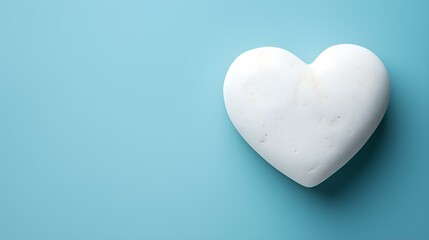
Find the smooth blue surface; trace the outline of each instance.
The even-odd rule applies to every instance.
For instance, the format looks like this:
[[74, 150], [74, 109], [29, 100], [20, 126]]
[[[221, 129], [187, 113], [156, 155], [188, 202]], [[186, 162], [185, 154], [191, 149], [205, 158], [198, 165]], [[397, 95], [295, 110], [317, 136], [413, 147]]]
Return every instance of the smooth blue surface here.
[[[247, 239], [429, 239], [429, 1], [424, 1], [268, 1], [70, 1], [30, 1], [0, 0], [0, 239]], [[246, 144], [234, 129], [224, 109], [222, 92], [223, 78], [231, 62], [242, 52], [252, 48], [269, 45], [286, 48], [309, 63], [323, 50], [337, 43], [354, 43], [370, 49], [384, 61], [391, 77], [391, 103], [382, 124], [361, 152], [339, 172], [317, 188], [306, 189], [289, 180], [266, 163]]]

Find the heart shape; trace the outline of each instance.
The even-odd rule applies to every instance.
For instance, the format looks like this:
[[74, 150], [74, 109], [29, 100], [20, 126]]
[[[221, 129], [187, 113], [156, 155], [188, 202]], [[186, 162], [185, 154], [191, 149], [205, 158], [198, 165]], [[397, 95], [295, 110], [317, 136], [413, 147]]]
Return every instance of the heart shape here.
[[348, 162], [362, 147], [372, 134], [384, 116], [389, 100], [390, 90], [388, 74], [382, 61], [368, 49], [353, 44], [339, 44], [331, 47], [322, 52], [313, 63], [307, 64], [288, 51], [273, 47], [256, 48], [242, 53], [231, 65], [224, 80], [224, 100], [229, 117], [240, 134], [257, 153], [278, 170], [303, 186], [312, 187], [321, 183]]

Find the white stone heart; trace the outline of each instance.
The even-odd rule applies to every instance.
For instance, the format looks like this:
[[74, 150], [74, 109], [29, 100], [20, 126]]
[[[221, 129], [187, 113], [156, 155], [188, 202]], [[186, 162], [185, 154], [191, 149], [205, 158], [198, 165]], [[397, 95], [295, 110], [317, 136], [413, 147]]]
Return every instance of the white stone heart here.
[[250, 50], [240, 55], [231, 65], [225, 78], [224, 87], [224, 100], [229, 117], [240, 134], [256, 152], [278, 170], [303, 186], [312, 187], [322, 182], [343, 166], [360, 150], [379, 124], [386, 110], [389, 100], [390, 91], [388, 74], [382, 62], [374, 53], [360, 46], [348, 44], [342, 44], [330, 47], [321, 53], [313, 63], [307, 64], [286, 50], [272, 47], [265, 47]]

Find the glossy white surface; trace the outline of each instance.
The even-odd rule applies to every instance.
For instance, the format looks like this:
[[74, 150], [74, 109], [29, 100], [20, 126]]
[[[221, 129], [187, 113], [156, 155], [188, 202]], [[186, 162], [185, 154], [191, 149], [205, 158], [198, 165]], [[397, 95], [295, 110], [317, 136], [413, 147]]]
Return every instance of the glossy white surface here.
[[307, 64], [288, 51], [279, 48], [267, 47], [250, 50], [240, 55], [231, 65], [225, 78], [224, 87], [224, 100], [229, 117], [238, 131], [256, 152], [278, 170], [303, 186], [312, 187], [322, 182], [339, 169], [357, 153], [369, 138], [380, 122], [386, 110], [389, 99], [389, 80], [387, 72], [381, 60], [369, 50], [359, 46], [348, 44], [343, 44], [330, 47], [321, 53], [313, 63]]

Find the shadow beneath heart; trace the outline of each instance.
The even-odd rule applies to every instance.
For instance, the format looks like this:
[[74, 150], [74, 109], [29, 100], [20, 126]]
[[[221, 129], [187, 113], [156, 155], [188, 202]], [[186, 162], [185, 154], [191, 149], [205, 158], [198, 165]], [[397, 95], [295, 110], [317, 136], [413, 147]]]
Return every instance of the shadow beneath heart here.
[[372, 166], [377, 164], [384, 159], [375, 153], [381, 149], [383, 144], [384, 144], [390, 128], [390, 106], [380, 124], [367, 142], [357, 154], [344, 166], [337, 172], [318, 186], [309, 190], [328, 198], [335, 198], [345, 194], [348, 191], [353, 191], [353, 188], [357, 186], [368, 174], [376, 173], [378, 171], [370, 171]]

